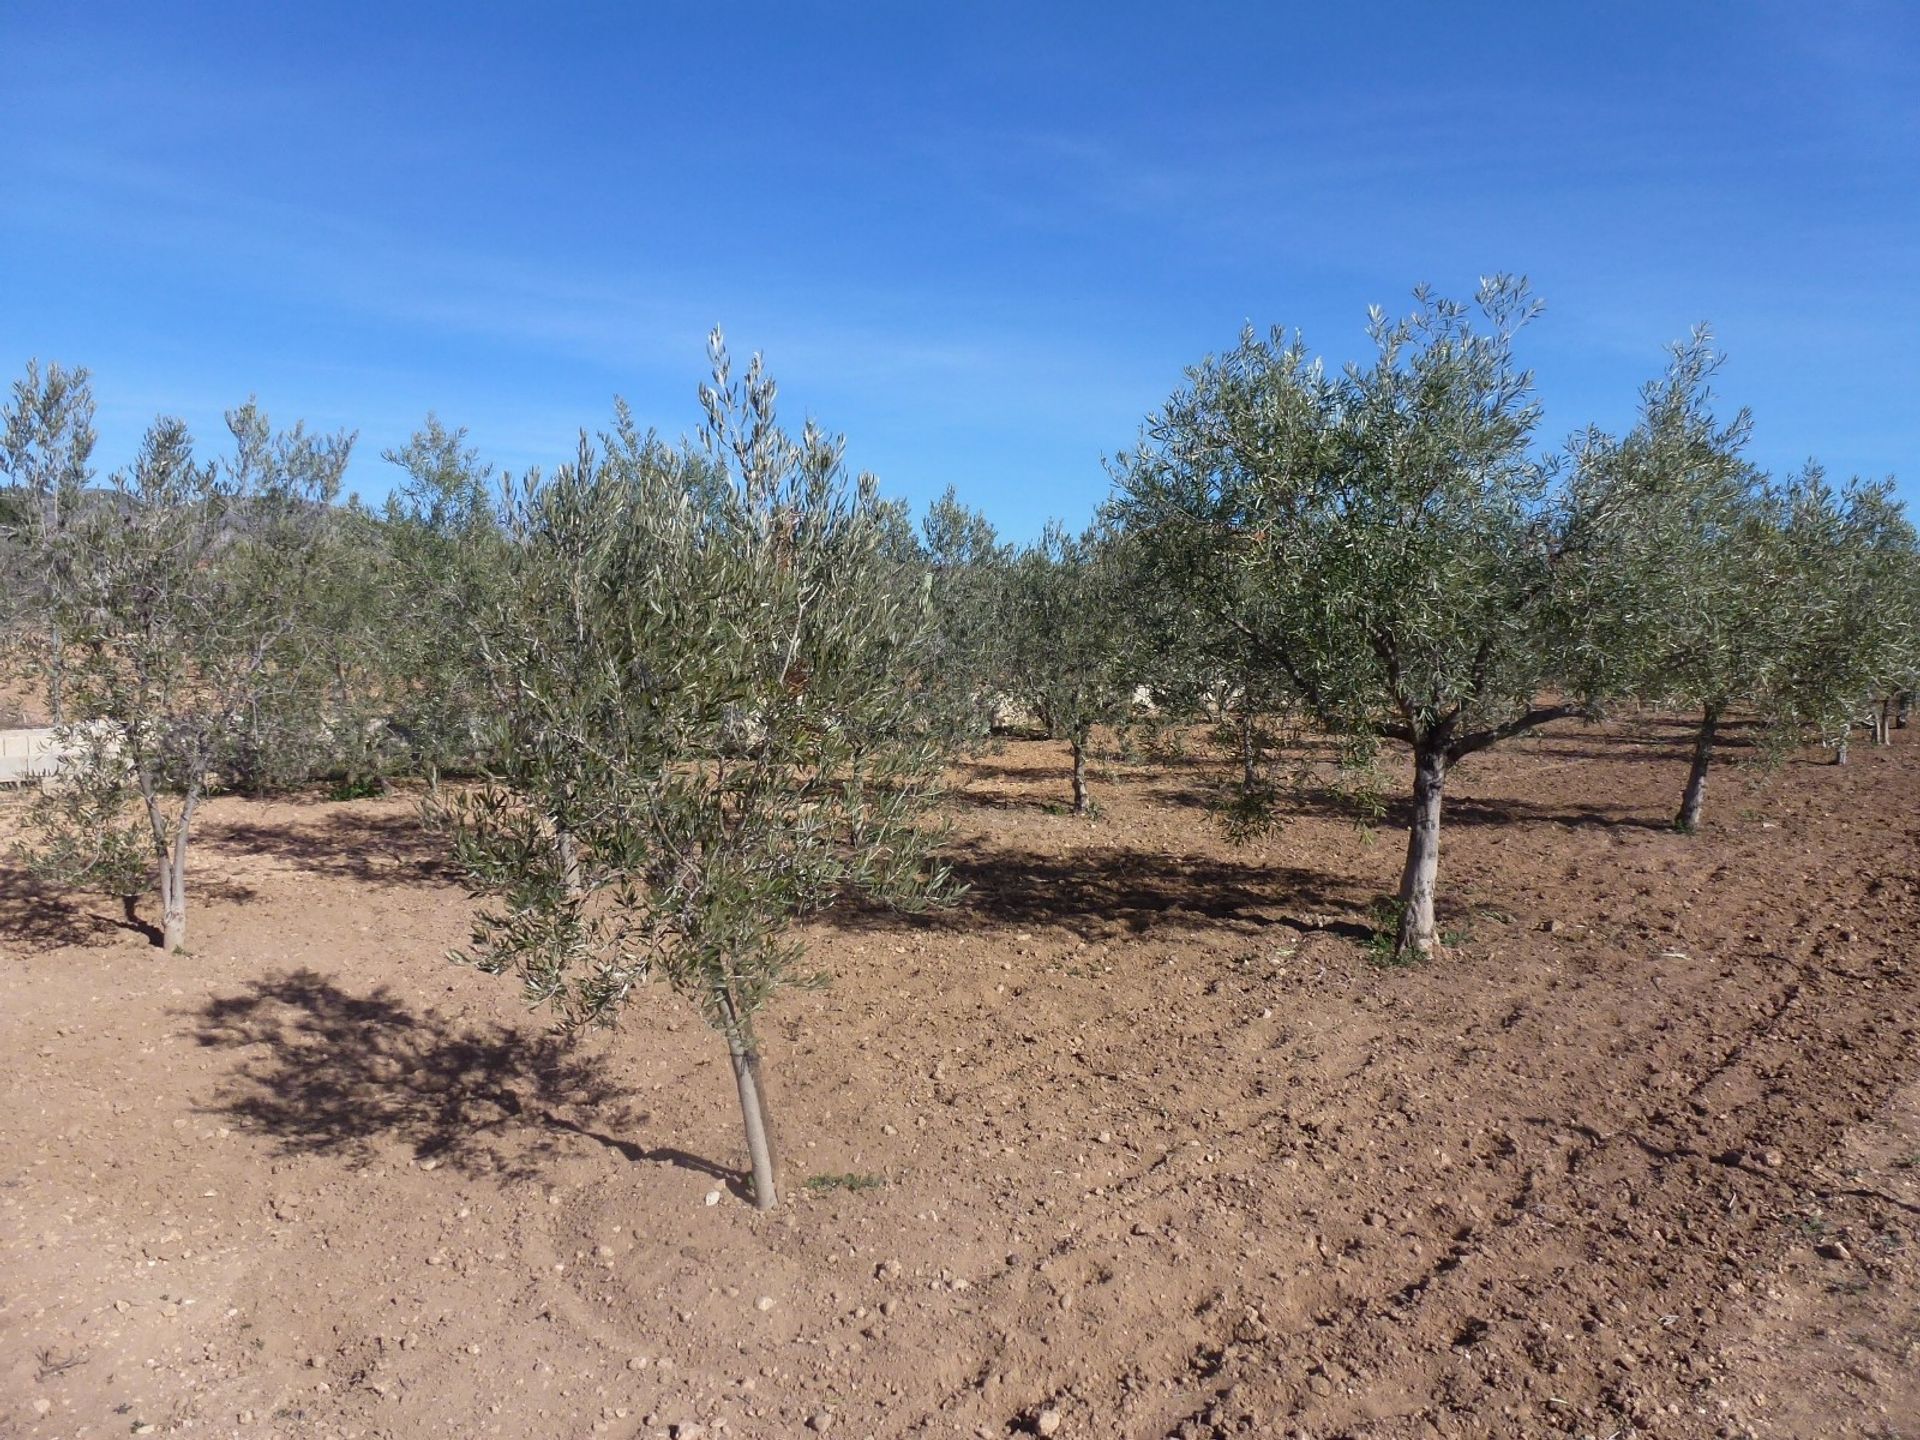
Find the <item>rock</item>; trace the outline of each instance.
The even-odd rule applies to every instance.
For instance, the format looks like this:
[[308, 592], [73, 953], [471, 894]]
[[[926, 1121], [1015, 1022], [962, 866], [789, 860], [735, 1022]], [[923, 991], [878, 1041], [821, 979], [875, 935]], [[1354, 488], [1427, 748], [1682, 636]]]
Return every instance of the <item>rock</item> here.
[[34, 1400], [32, 1404], [33, 1413], [38, 1416], [44, 1416], [50, 1413], [53, 1407], [52, 1400], [42, 1397]]
[[834, 1414], [829, 1411], [823, 1410], [814, 1413], [807, 1421], [808, 1427], [817, 1432], [824, 1432], [830, 1429], [834, 1422]]
[[756, 1309], [762, 1313], [768, 1313], [775, 1308], [776, 1301], [771, 1296], [762, 1296], [756, 1302]]
[[705, 1199], [705, 1204], [710, 1207], [718, 1205], [722, 1197], [722, 1192], [717, 1189], [706, 1192]]
[[638, 1371], [646, 1369], [650, 1363], [649, 1357], [642, 1355], [636, 1355], [629, 1358], [626, 1368], [631, 1371]]
[[704, 1440], [708, 1433], [706, 1426], [697, 1422], [684, 1422], [671, 1425], [668, 1430], [673, 1440]]
[[1057, 1433], [1062, 1423], [1062, 1416], [1057, 1408], [1049, 1406], [1040, 1410], [1035, 1418], [1034, 1427], [1037, 1434], [1043, 1437], [1051, 1437]]
[[1839, 1261], [1846, 1261], [1852, 1258], [1850, 1250], [1844, 1243], [1837, 1240], [1817, 1247], [1817, 1253], [1824, 1258]]

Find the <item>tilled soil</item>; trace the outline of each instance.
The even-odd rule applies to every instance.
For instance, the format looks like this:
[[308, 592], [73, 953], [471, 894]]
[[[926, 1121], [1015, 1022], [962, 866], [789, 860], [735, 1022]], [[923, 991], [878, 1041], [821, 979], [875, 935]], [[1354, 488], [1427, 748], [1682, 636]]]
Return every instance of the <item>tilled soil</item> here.
[[722, 1044], [681, 1004], [654, 996], [616, 1033], [560, 1046], [510, 984], [448, 964], [471, 910], [404, 802], [214, 802], [201, 828], [191, 957], [162, 957], [105, 902], [47, 893], [0, 869], [0, 1032], [13, 1093], [0, 1130], [0, 1436], [997, 1436], [1920, 1436], [1920, 752], [1911, 729], [1835, 768], [1808, 754], [1775, 771], [1716, 772], [1701, 835], [1667, 829], [1686, 767], [1682, 724], [1654, 719], [1597, 730], [1570, 724], [1466, 762], [1450, 781], [1442, 867], [1444, 959], [1386, 968], [1369, 948], [1369, 907], [1398, 877], [1400, 834], [1309, 783], [1291, 793], [1279, 832], [1244, 848], [1226, 843], [1205, 808], [1230, 767], [1199, 757], [1096, 769], [1097, 820], [1068, 817], [1060, 748], [1019, 742], [964, 769], [949, 852], [967, 897], [924, 921], [848, 911], [807, 931], [830, 988], [784, 996], [764, 1029], [790, 1198], [765, 1218], [743, 1203], [738, 1115]]

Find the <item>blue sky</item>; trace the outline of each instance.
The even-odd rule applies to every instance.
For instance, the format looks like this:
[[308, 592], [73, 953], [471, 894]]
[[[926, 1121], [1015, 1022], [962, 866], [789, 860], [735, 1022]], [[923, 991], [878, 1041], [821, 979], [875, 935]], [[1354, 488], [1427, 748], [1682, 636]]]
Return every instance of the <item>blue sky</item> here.
[[0, 5], [0, 364], [14, 374], [30, 355], [92, 367], [106, 469], [124, 462], [154, 412], [179, 413], [211, 444], [223, 409], [255, 392], [276, 420], [360, 431], [350, 485], [378, 497], [390, 482], [380, 458], [434, 409], [507, 469], [554, 462], [624, 394], [642, 420], [675, 437], [695, 427], [707, 328], [723, 324], [737, 353], [764, 349], [792, 421], [810, 413], [848, 435], [850, 460], [918, 503], [952, 484], [1017, 537], [1054, 515], [1081, 521], [1107, 489], [1102, 466], [1196, 359], [1232, 344], [1242, 323], [1289, 325], [1336, 360], [1362, 355], [1367, 304], [1403, 309], [1417, 280], [1463, 295], [1484, 272], [1526, 272], [1549, 306], [1526, 340], [1554, 439], [1589, 421], [1620, 427], [1667, 342], [1706, 319], [1731, 355], [1720, 389], [1756, 412], [1755, 458], [1783, 470], [1817, 455], [1836, 473], [1898, 474], [1911, 504], [1920, 491], [1920, 7], [1905, 4], [1419, 4], [1370, 5], [523, 5]]

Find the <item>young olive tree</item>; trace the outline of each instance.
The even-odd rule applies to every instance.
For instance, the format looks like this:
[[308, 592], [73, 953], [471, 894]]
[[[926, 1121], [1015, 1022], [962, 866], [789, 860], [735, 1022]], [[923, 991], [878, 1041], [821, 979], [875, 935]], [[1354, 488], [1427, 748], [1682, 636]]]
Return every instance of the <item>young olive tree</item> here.
[[1002, 619], [1014, 548], [1001, 542], [987, 518], [959, 502], [952, 487], [928, 508], [922, 524], [921, 555], [929, 575], [938, 651], [936, 670], [952, 722], [962, 742], [977, 746], [990, 735], [1008, 687], [1009, 641]]
[[1384, 738], [1405, 742], [1413, 752], [1413, 807], [1394, 947], [1402, 955], [1431, 953], [1443, 793], [1450, 768], [1467, 756], [1559, 717], [1583, 712], [1593, 643], [1570, 590], [1580, 576], [1579, 522], [1552, 487], [1552, 472], [1530, 450], [1538, 416], [1530, 375], [1515, 364], [1513, 335], [1538, 311], [1523, 282], [1502, 278], [1483, 283], [1473, 307], [1417, 291], [1418, 310], [1403, 322], [1372, 312], [1373, 362], [1334, 373], [1281, 331], [1263, 339], [1248, 331], [1235, 351], [1191, 370], [1188, 382], [1149, 423], [1137, 452], [1119, 458], [1116, 511], [1138, 543], [1164, 557], [1154, 572], [1189, 589], [1215, 626], [1225, 628], [1332, 733], [1362, 747]]
[[1700, 715], [1676, 826], [1691, 834], [1699, 825], [1716, 734], [1730, 708], [1763, 709], [1781, 661], [1782, 558], [1764, 480], [1740, 455], [1752, 427], [1747, 411], [1722, 424], [1713, 414], [1711, 380], [1723, 362], [1704, 327], [1674, 349], [1667, 373], [1643, 389], [1639, 423], [1620, 440], [1591, 433], [1577, 444], [1572, 492], [1590, 533], [1584, 552], [1593, 563], [1581, 601], [1613, 621], [1614, 687], [1661, 705], [1684, 707]]
[[927, 693], [939, 651], [925, 580], [900, 563], [899, 518], [867, 477], [848, 478], [840, 444], [810, 424], [795, 438], [777, 426], [774, 387], [757, 358], [737, 384], [717, 331], [701, 452], [689, 454], [637, 433], [623, 410], [614, 430], [554, 473], [508, 487], [499, 584], [473, 635], [503, 734], [487, 784], [449, 797], [444, 815], [475, 890], [491, 898], [463, 958], [493, 973], [517, 973], [530, 1000], [552, 1005], [566, 1027], [613, 1023], [646, 980], [660, 978], [692, 1003], [726, 1041], [740, 1098], [757, 1206], [777, 1202], [776, 1164], [755, 1019], [780, 986], [811, 981], [792, 924], [849, 893], [900, 906], [924, 903], [945, 883], [920, 818], [936, 797], [945, 759]]
[[94, 402], [87, 370], [29, 362], [25, 375], [14, 382], [9, 403], [0, 414], [0, 471], [11, 481], [5, 517], [0, 517], [9, 541], [6, 610], [0, 616], [44, 690], [52, 723], [65, 724], [68, 640], [61, 627], [57, 595], [71, 580], [78, 540], [77, 528], [93, 477], [90, 459], [95, 442]]
[[1038, 543], [1023, 550], [1013, 560], [1003, 593], [1002, 628], [1006, 640], [1008, 688], [1013, 698], [1031, 708], [1048, 738], [1068, 742], [1071, 756], [1072, 814], [1091, 814], [1086, 778], [1086, 760], [1094, 727], [1121, 723], [1132, 715], [1138, 683], [1137, 649], [1130, 605], [1127, 560], [1120, 537], [1097, 526], [1079, 537], [1051, 522]]
[[351, 446], [351, 437], [311, 438], [301, 427], [279, 435], [251, 402], [226, 417], [237, 447], [231, 459], [200, 464], [182, 422], [161, 418], [149, 429], [132, 469], [114, 475], [109, 492], [81, 509], [70, 525], [70, 562], [51, 587], [47, 609], [67, 650], [63, 774], [35, 810], [43, 838], [33, 855], [44, 868], [74, 883], [127, 893], [132, 854], [142, 849], [157, 881], [161, 905], [160, 944], [170, 952], [186, 945], [189, 841], [195, 813], [205, 798], [225, 784], [249, 746], [274, 743], [270, 730], [292, 711], [299, 682], [298, 607]]

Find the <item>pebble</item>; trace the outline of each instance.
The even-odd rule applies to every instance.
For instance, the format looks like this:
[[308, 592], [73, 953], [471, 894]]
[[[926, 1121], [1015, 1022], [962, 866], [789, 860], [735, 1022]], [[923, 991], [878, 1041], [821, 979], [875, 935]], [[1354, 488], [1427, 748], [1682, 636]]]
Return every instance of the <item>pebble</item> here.
[[762, 1296], [756, 1302], [756, 1309], [762, 1313], [767, 1313], [775, 1308], [775, 1300], [769, 1296]]
[[823, 1410], [816, 1412], [810, 1416], [807, 1422], [808, 1427], [817, 1432], [824, 1432], [830, 1429], [835, 1421], [832, 1412]]
[[705, 1204], [710, 1207], [718, 1205], [722, 1197], [722, 1191], [715, 1189], [706, 1193], [705, 1198]]
[[1061, 1412], [1055, 1407], [1046, 1407], [1039, 1412], [1035, 1420], [1035, 1430], [1041, 1437], [1051, 1437], [1059, 1430], [1062, 1420]]

